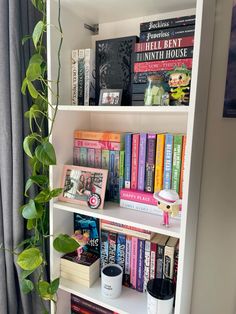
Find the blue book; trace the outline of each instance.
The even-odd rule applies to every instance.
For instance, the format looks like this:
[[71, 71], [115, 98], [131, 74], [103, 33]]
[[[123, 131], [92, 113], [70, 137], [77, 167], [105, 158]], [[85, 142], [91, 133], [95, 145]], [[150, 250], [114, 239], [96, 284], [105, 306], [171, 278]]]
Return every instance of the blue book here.
[[126, 236], [124, 234], [120, 234], [120, 232], [117, 237], [117, 241], [116, 256], [116, 263], [120, 265], [123, 269], [123, 273], [124, 271], [125, 263], [126, 245]]
[[125, 136], [125, 188], [126, 188], [130, 189], [131, 185], [131, 163], [132, 145], [132, 134], [130, 133], [126, 133]]
[[137, 279], [136, 290], [140, 292], [143, 292], [144, 276], [144, 268], [145, 250], [145, 240], [139, 239], [138, 240], [138, 250], [137, 267]]
[[164, 166], [163, 185], [163, 189], [171, 189], [172, 168], [172, 164], [173, 146], [173, 135], [171, 134], [166, 134], [165, 137], [165, 149], [164, 162]]

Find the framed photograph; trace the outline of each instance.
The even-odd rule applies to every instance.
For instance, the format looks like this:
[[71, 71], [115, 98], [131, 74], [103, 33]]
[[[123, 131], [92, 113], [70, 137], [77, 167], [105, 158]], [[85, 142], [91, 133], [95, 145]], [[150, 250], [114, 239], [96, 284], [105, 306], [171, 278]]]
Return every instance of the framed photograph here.
[[61, 186], [63, 189], [62, 195], [59, 196], [59, 200], [67, 202], [79, 204], [88, 206], [93, 209], [99, 208], [103, 210], [108, 170], [104, 169], [100, 169], [69, 165], [65, 165], [63, 169], [62, 183]]
[[104, 106], [108, 105], [109, 106], [119, 106], [121, 105], [122, 95], [122, 89], [101, 89], [100, 94], [99, 105]]

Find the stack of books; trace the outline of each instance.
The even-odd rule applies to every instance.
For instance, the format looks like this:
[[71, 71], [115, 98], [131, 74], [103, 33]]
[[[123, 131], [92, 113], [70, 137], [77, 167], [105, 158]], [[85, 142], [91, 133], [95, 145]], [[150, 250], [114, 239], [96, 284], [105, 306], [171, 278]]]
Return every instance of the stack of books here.
[[92, 49], [88, 48], [89, 49], [78, 49], [72, 50], [72, 105], [83, 105], [87, 106], [95, 104], [95, 54]]
[[116, 314], [116, 313], [112, 311], [98, 305], [82, 298], [74, 295], [72, 293], [71, 298], [71, 314], [112, 314]]
[[119, 190], [123, 187], [124, 183], [124, 134], [117, 132], [100, 132], [88, 131], [76, 130], [74, 133], [74, 144], [73, 161], [74, 165], [90, 167], [94, 168], [107, 169], [109, 170], [106, 198], [107, 200], [119, 202]]
[[123, 268], [123, 284], [140, 292], [145, 292], [148, 280], [155, 278], [168, 278], [176, 284], [178, 264], [178, 239], [164, 235], [152, 233], [148, 231], [104, 220], [101, 220], [101, 252], [100, 256], [101, 262], [101, 268], [108, 264], [117, 263]]
[[133, 85], [132, 105], [136, 106], [141, 105], [189, 105], [189, 99], [193, 49], [193, 45], [195, 25], [195, 15], [177, 18], [141, 23], [140, 28], [140, 42], [135, 44], [134, 62]]

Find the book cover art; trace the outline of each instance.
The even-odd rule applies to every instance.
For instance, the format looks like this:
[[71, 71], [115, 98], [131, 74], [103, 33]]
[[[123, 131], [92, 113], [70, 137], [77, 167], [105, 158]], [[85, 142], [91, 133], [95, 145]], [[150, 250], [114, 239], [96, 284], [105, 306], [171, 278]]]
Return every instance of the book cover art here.
[[185, 16], [167, 19], [154, 21], [146, 22], [140, 24], [140, 31], [143, 32], [160, 29], [167, 28], [177, 27], [181, 26], [194, 25], [195, 23], [195, 15], [188, 15], [190, 16]]
[[144, 191], [145, 183], [145, 174], [146, 156], [146, 150], [147, 134], [145, 133], [141, 133], [140, 136], [139, 154], [138, 171], [138, 190], [143, 191]]
[[172, 180], [171, 189], [175, 190], [178, 194], [179, 192], [180, 174], [181, 168], [181, 164], [182, 146], [182, 142], [183, 136], [181, 135], [174, 135], [173, 146], [173, 156], [172, 175]]
[[138, 250], [137, 267], [137, 279], [136, 290], [140, 292], [143, 292], [144, 273], [144, 267], [145, 249], [145, 240], [139, 239], [138, 240]]
[[130, 189], [131, 187], [131, 165], [132, 147], [132, 134], [130, 133], [126, 133], [125, 138], [125, 188]]
[[74, 231], [76, 232], [80, 232], [83, 236], [84, 232], [89, 234], [89, 242], [82, 248], [86, 251], [91, 252], [99, 256], [100, 249], [99, 234], [99, 219], [93, 217], [80, 214], [74, 213]]
[[101, 249], [100, 253], [101, 269], [108, 264], [109, 258], [109, 232], [105, 230], [102, 229], [101, 232]]
[[116, 256], [117, 240], [117, 234], [112, 232], [109, 232], [108, 236], [109, 244], [109, 251], [108, 260], [109, 264], [115, 264], [116, 262]]
[[124, 278], [124, 284], [126, 287], [130, 287], [130, 275], [131, 263], [131, 259], [132, 241], [132, 237], [129, 235], [127, 235], [126, 238], [126, 246], [125, 261]]
[[156, 192], [162, 190], [163, 186], [163, 180], [164, 162], [165, 143], [165, 135], [163, 134], [157, 134], [156, 152], [155, 171], [155, 177], [154, 192]]
[[164, 163], [164, 167], [163, 184], [163, 188], [166, 189], [171, 189], [171, 185], [172, 169], [172, 161], [173, 143], [173, 135], [171, 134], [166, 134], [165, 137], [165, 150]]
[[140, 134], [133, 134], [132, 137], [132, 148], [131, 167], [131, 189], [137, 189], [138, 185], [138, 170], [139, 154], [139, 150]]
[[135, 36], [130, 36], [132, 37], [127, 37], [111, 39], [96, 41], [96, 105], [99, 101], [100, 89], [123, 89], [122, 104], [127, 106], [131, 104], [131, 75], [133, 68], [133, 57], [134, 45], [137, 41], [138, 38]]
[[90, 49], [85, 49], [84, 66], [84, 104], [85, 106], [94, 105], [95, 103], [95, 55], [93, 49], [88, 48]]
[[154, 189], [154, 177], [155, 165], [155, 161], [156, 141], [156, 134], [148, 134], [147, 139], [147, 148], [146, 159], [145, 184], [145, 191], [153, 193]]

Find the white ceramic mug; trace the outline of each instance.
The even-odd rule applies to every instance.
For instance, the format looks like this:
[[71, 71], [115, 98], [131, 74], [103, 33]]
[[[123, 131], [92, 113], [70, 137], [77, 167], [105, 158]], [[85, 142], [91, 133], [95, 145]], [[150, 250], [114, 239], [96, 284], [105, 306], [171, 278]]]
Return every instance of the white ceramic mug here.
[[104, 297], [111, 298], [116, 298], [120, 296], [122, 288], [122, 284], [123, 270], [121, 266], [117, 264], [108, 264], [102, 268], [101, 275], [101, 282], [102, 294]]

